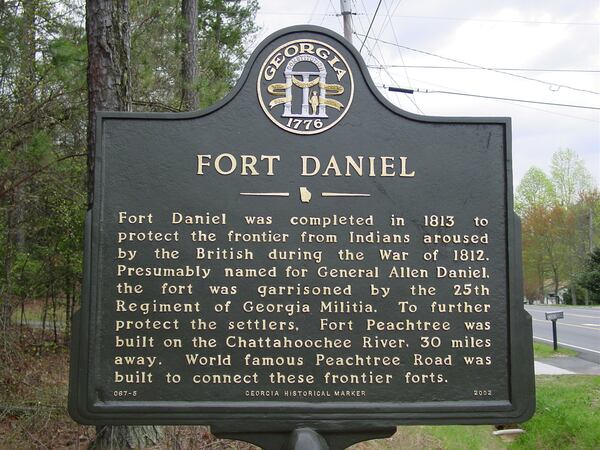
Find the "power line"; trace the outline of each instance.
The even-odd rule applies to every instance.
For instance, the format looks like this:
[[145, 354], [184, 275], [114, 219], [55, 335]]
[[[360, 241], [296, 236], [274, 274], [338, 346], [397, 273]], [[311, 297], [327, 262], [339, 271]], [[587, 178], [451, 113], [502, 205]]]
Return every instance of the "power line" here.
[[[360, 2], [362, 6], [367, 23], [370, 23], [369, 15], [364, 0], [360, 0]], [[379, 52], [383, 60], [383, 51], [379, 42], [375, 40], [375, 44], [372, 49], [374, 51], [379, 50]], [[369, 58], [374, 58], [374, 53], [373, 53], [368, 50], [369, 46], [367, 45], [366, 47], [370, 57], [366, 59], [366, 63], [367, 63], [371, 60]], [[360, 37], [356, 37], [358, 38], [356, 39], [360, 41]], [[360, 16], [358, 20], [361, 20]], [[374, 15], [373, 17], [373, 22], [374, 20]]]
[[467, 93], [462, 92], [438, 90], [420, 89], [413, 89], [390, 86], [383, 86], [392, 92], [399, 92], [408, 94], [421, 93], [434, 93], [443, 94], [464, 96], [489, 99], [510, 101], [546, 105], [552, 106], [567, 107], [600, 111], [600, 107], [597, 107], [582, 105], [559, 103], [547, 102], [514, 98], [501, 97]]
[[353, 11], [354, 9], [356, 12], [352, 14], [353, 30], [357, 30], [357, 27], [353, 25], [355, 24], [354, 19], [355, 15], [358, 19], [356, 23], [358, 25], [360, 25], [361, 31], [361, 33], [364, 33], [364, 27], [362, 23], [362, 18], [360, 17], [364, 14], [359, 14], [358, 11], [358, 5], [356, 1], [357, 0], [352, 0], [352, 4], [354, 5]]
[[376, 17], [382, 2], [382, 0], [379, 0], [377, 7], [373, 16], [370, 23], [365, 36], [360, 48], [359, 52], [361, 52], [364, 46], [370, 32], [372, 26]]
[[[379, 49], [382, 61], [386, 62], [379, 42], [376, 41], [372, 52], [368, 45], [365, 47], [369, 58], [373, 58], [378, 64], [382, 64], [381, 63], [374, 53], [376, 49]], [[419, 108], [415, 100], [410, 95], [405, 95], [408, 100], [423, 114], [423, 112]], [[388, 69], [382, 68], [386, 73], [389, 78], [395, 84], [399, 84], [392, 75]], [[365, 12], [364, 16], [368, 17], [367, 10], [363, 0], [361, 0], [362, 7]], [[365, 30], [362, 24], [362, 20], [359, 15], [358, 20], [361, 26], [361, 30]], [[378, 35], [380, 36], [385, 26], [385, 19]], [[355, 5], [355, 8], [358, 12], [358, 7], [355, 0], [352, 1]], [[382, 77], [380, 72], [379, 74], [379, 78], [381, 82], [383, 82]], [[398, 1], [398, 6], [399, 5], [402, 0]], [[387, 2], [386, 7], [387, 9]]]
[[[548, 114], [559, 116], [582, 121], [591, 122], [598, 124], [600, 121], [592, 119], [579, 116], [576, 116], [569, 114], [552, 110], [545, 109], [521, 103], [512, 102], [504, 100], [495, 100], [503, 103], [511, 105], [518, 108], [534, 110]], [[419, 80], [415, 80], [418, 81], [425, 82], [435, 86], [441, 87], [447, 89], [452, 89], [452, 88], [427, 81]], [[386, 85], [375, 85], [378, 87], [386, 90], [388, 89]]]
[[[331, 7], [331, 2], [330, 2], [326, 5], [325, 14], [323, 14], [321, 21], [319, 24], [319, 26], [322, 26], [327, 16], [329, 9], [330, 5]], [[335, 10], [334, 8], [334, 12], [335, 14]]]
[[[339, 14], [334, 14], [336, 17], [339, 23], [341, 28], [343, 29], [343, 25]], [[334, 13], [336, 13], [336, 9], [334, 5], [333, 4], [332, 0], [329, 0], [329, 3]]]
[[[597, 125], [600, 121], [588, 118], [565, 113], [563, 112], [559, 112], [554, 109], [550, 110], [527, 104], [502, 100], [493, 100], [495, 101], [507, 104], [516, 107], [523, 109], [528, 109], [543, 112], [549, 114], [558, 116], [567, 117], [573, 119], [596, 123]], [[458, 90], [449, 86], [443, 85], [429, 81], [416, 79], [414, 80], [431, 85], [440, 88], [454, 91]]]
[[427, 20], [431, 19], [436, 20], [463, 21], [488, 22], [503, 23], [511, 23], [534, 24], [566, 25], [589, 26], [600, 26], [600, 23], [596, 22], [573, 22], [551, 21], [532, 21], [512, 19], [496, 19], [474, 18], [448, 17], [438, 16], [425, 16], [403, 15], [395, 15], [392, 17], [418, 19], [423, 19]]
[[[547, 85], [551, 87], [557, 87], [582, 92], [592, 93], [600, 96], [600, 92], [584, 89], [562, 84], [548, 82], [534, 78], [487, 67], [440, 55], [430, 52], [417, 49], [392, 42], [365, 36], [365, 42], [367, 39], [375, 40], [390, 45], [395, 46], [419, 53], [424, 54], [460, 64], [463, 64], [475, 68], [514, 77], [536, 82]], [[358, 37], [360, 36], [357, 32]]]
[[[394, 25], [391, 18], [398, 8], [403, 0], [399, 0], [392, 12], [390, 14], [390, 8], [388, 8], [387, 2], [383, 2], [386, 8], [386, 14], [388, 18], [388, 21], [393, 33], [394, 41], [398, 44], [399, 42]], [[407, 95], [406, 96], [414, 105], [418, 111], [422, 114], [424, 113], [417, 103], [415, 98], [414, 100], [411, 96]], [[409, 87], [412, 87], [412, 83], [405, 65], [404, 69], [405, 76]], [[404, 66], [405, 63], [401, 49], [397, 46], [398, 53]], [[391, 75], [390, 71], [384, 68], [385, 71], [393, 82], [398, 84]]]
[[[600, 73], [600, 69], [555, 69], [533, 68], [513, 68], [495, 67], [489, 69], [503, 71], [513, 71], [536, 72], [543, 72], [586, 73]], [[397, 65], [391, 64], [393, 65], [387, 65], [388, 68], [408, 68], [431, 69], [445, 69], [468, 70], [483, 70], [477, 67], [444, 66], [420, 65], [411, 65], [401, 64]], [[369, 68], [382, 69], [384, 68], [380, 66], [368, 65]]]
[[[405, 93], [406, 98], [410, 101], [421, 114], [425, 114], [416, 102], [416, 99], [414, 99], [407, 93]], [[394, 77], [392, 75], [387, 69], [383, 68], [382, 70], [384, 70], [393, 83], [398, 84]], [[366, 49], [370, 56], [374, 58], [379, 63], [378, 59], [371, 51], [367, 46]], [[380, 75], [380, 79], [381, 81], [381, 77]], [[395, 92], [397, 91], [393, 91], [391, 92]]]
[[[375, 55], [374, 53], [378, 48], [382, 62], [385, 62], [385, 56], [378, 41], [375, 41], [375, 46], [372, 52], [367, 45], [366, 47], [369, 57], [374, 59], [378, 64], [382, 64]], [[409, 95], [404, 95], [414, 106], [419, 113], [424, 114], [414, 98]], [[387, 68], [382, 68], [390, 79], [395, 84], [399, 84]], [[361, 0], [361, 4], [364, 11], [364, 15], [368, 17], [367, 10], [363, 0]], [[384, 20], [378, 35], [379, 37], [385, 28], [386, 20]], [[385, 5], [388, 12], [388, 21], [393, 27], [393, 24], [389, 15], [389, 9], [385, 1]], [[365, 30], [362, 25], [362, 20], [360, 16], [362, 14], [358, 14], [358, 20], [361, 25], [361, 29]], [[393, 10], [395, 12], [403, 0], [399, 0]], [[355, 0], [353, 0], [356, 10], [359, 11]], [[398, 49], [403, 63], [404, 63], [400, 49]], [[380, 81], [383, 81], [380, 72], [379, 74]], [[410, 80], [407, 74], [407, 80], [410, 86]], [[374, 20], [375, 16], [373, 16], [372, 24]], [[393, 100], [389, 99], [387, 100], [391, 101]], [[376, 10], [375, 14], [377, 14]]]
[[314, 16], [319, 3], [319, 0], [315, 0], [315, 2], [313, 6], [312, 10], [308, 19], [307, 23], [311, 23], [312, 20]]
[[[358, 19], [356, 23], [360, 26], [361, 32], [364, 33], [365, 28], [361, 16], [364, 15], [369, 21], [367, 10], [363, 0], [361, 0], [362, 10], [363, 8], [364, 13], [358, 13], [359, 10], [358, 5], [356, 0], [352, 0], [353, 5], [354, 3], [354, 8], [357, 13], [356, 15]], [[373, 58], [379, 65], [380, 62], [375, 56], [368, 46], [365, 46], [369, 57], [364, 59], [368, 62], [368, 58]], [[378, 77], [379, 75], [380, 82], [383, 82], [381, 72], [378, 72]], [[380, 53], [383, 54], [380, 47], [378, 42], [376, 42], [376, 47], [379, 47]], [[399, 84], [395, 81], [392, 81], [396, 84]], [[405, 97], [410, 98], [408, 95]], [[387, 97], [388, 96], [384, 94]]]

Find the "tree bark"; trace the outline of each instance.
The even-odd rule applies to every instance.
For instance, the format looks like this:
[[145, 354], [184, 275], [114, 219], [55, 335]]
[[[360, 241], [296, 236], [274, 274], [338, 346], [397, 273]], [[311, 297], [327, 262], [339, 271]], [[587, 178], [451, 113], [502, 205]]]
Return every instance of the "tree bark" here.
[[88, 0], [86, 4], [86, 26], [88, 49], [88, 68], [87, 72], [88, 86], [88, 131], [87, 135], [88, 157], [88, 196], [90, 207], [93, 202], [94, 163], [96, 140], [96, 112], [101, 111], [131, 111], [130, 43], [129, 0]]
[[184, 24], [184, 28], [182, 34], [182, 42], [183, 46], [182, 57], [182, 109], [187, 110], [194, 110], [199, 109], [199, 95], [197, 87], [198, 73], [198, 0], [182, 0], [182, 16]]
[[[88, 157], [88, 200], [90, 208], [94, 200], [94, 161], [97, 138], [96, 133], [96, 112], [101, 111], [129, 111], [131, 107], [129, 0], [87, 0], [86, 5], [86, 25], [88, 49], [88, 130], [87, 135]], [[95, 441], [89, 447], [98, 449], [144, 448], [157, 443], [160, 435], [160, 428], [152, 426], [133, 427], [129, 426], [100, 426]]]
[[99, 426], [94, 441], [89, 445], [89, 450], [105, 450], [140, 449], [157, 445], [161, 436], [160, 428], [153, 426]]

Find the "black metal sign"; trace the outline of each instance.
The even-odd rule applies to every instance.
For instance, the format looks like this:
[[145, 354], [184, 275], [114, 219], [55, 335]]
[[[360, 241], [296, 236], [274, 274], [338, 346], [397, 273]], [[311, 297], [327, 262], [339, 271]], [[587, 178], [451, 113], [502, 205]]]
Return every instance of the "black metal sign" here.
[[522, 305], [519, 224], [512, 210], [509, 118], [452, 118], [417, 116], [395, 108], [377, 91], [358, 52], [338, 36], [320, 27], [287, 28], [271, 36], [256, 49], [233, 92], [219, 104], [202, 112], [175, 114], [103, 113], [99, 115], [94, 205], [86, 221], [85, 298], [74, 330], [69, 411], [78, 422], [97, 424], [211, 424], [224, 431], [291, 430], [301, 425], [327, 430], [349, 427], [364, 429], [410, 423], [496, 423], [525, 421], [534, 411], [534, 393], [531, 322]]

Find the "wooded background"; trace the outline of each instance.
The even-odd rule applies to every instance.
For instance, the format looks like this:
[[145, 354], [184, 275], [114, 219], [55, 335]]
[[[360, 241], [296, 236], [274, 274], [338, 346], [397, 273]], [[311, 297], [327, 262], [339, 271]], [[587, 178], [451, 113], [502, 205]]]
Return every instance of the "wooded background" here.
[[[258, 6], [257, 0], [98, 0], [85, 2], [76, 0], [0, 0], [0, 177], [0, 329], [5, 331], [11, 323], [38, 322], [41, 327], [53, 329], [55, 339], [68, 341], [70, 319], [81, 300], [83, 224], [93, 172], [94, 128], [95, 110], [141, 111], [183, 111], [204, 108], [221, 99], [232, 87], [240, 73], [257, 32], [255, 17]], [[547, 149], [552, 160], [550, 174], [531, 167], [515, 191], [515, 206], [522, 219], [526, 300], [543, 301], [556, 293], [571, 303], [600, 303], [600, 251], [590, 254], [600, 241], [600, 196], [596, 182], [574, 149]]]
[[93, 172], [94, 129], [95, 111], [185, 111], [207, 107], [223, 97], [233, 86], [242, 68], [256, 31], [254, 19], [258, 7], [256, 1], [198, 0], [130, 0], [116, 1], [36, 0], [1, 1], [0, 6], [0, 162], [0, 329], [5, 330], [10, 324], [32, 318], [26, 308], [37, 301], [35, 320], [45, 327], [54, 328], [57, 340], [62, 323], [67, 327], [64, 339], [68, 340], [70, 319], [81, 298], [83, 232], [84, 219]]

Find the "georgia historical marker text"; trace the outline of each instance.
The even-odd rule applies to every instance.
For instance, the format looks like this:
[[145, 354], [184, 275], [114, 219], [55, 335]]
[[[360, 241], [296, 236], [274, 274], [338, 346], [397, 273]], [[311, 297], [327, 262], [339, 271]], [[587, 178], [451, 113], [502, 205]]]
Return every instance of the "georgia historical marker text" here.
[[519, 225], [512, 208], [509, 118], [443, 118], [411, 115], [393, 106], [377, 91], [358, 53], [342, 38], [319, 27], [286, 28], [265, 40], [252, 56], [235, 89], [225, 100], [204, 112], [175, 114], [99, 113], [94, 205], [87, 218], [85, 298], [74, 331], [70, 401], [71, 416], [85, 424], [208, 424], [230, 431], [252, 427], [290, 430], [300, 425], [322, 430], [416, 423], [511, 423], [528, 419], [534, 411], [531, 323], [522, 306]]

